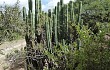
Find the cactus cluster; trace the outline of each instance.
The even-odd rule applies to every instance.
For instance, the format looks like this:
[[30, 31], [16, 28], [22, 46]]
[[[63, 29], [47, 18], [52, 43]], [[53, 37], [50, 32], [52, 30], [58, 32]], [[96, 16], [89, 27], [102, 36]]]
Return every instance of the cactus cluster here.
[[[79, 2], [79, 10], [78, 8], [79, 12], [76, 14], [79, 16], [75, 16], [77, 15], [73, 12], [75, 11], [74, 3], [75, 2], [71, 1], [67, 4], [65, 4], [64, 5], [63, 0], [59, 0], [61, 1], [57, 3], [57, 7], [56, 5], [55, 8], [53, 10], [49, 9], [47, 13], [46, 11], [44, 15], [42, 12], [43, 12], [42, 9], [41, 4], [41, 0], [35, 0], [35, 15], [33, 15], [33, 11], [32, 7], [33, 9], [32, 5], [33, 7], [32, 2], [33, 4], [32, 0], [27, 0], [29, 1], [28, 5], [29, 3], [29, 8], [28, 15], [26, 14], [26, 10], [24, 6], [23, 9], [23, 20], [26, 21], [26, 26], [27, 30], [26, 28], [27, 31], [25, 32], [29, 33], [27, 35], [36, 39], [35, 40], [36, 42], [34, 43], [40, 43], [40, 41], [38, 41], [39, 34], [39, 30], [38, 30], [40, 23], [42, 13], [43, 15], [44, 17], [45, 15], [44, 19], [45, 17], [45, 21], [42, 22], [46, 25], [43, 25], [43, 26], [45, 30], [45, 34], [46, 38], [45, 36], [46, 40], [45, 38], [46, 43], [46, 47], [49, 49], [51, 49], [53, 43], [53, 45], [58, 45], [58, 43], [63, 41], [64, 39], [65, 41], [69, 40], [70, 33], [68, 32], [70, 32], [69, 29], [69, 25], [73, 23], [79, 24], [82, 25], [83, 21], [81, 18], [82, 8], [82, 1]], [[32, 17], [34, 16], [35, 18]], [[32, 20], [34, 19], [35, 21]]]
[[[32, 0], [28, 0], [29, 8], [28, 14], [26, 14], [26, 9], [27, 8], [23, 7], [23, 19], [26, 23], [26, 38], [25, 36], [26, 40], [27, 46], [29, 49], [26, 50], [29, 51], [30, 51], [30, 48], [32, 49], [35, 45], [36, 47], [38, 43], [41, 43], [41, 41], [43, 35], [42, 34], [44, 33], [40, 33], [39, 35], [39, 25], [42, 23], [40, 22], [43, 14], [45, 20], [43, 21], [44, 25], [41, 25], [45, 28], [43, 29], [44, 31], [42, 32], [45, 32], [45, 38], [44, 40], [46, 44], [46, 46], [45, 46], [48, 50], [49, 51], [52, 53], [52, 50], [54, 45], [57, 46], [62, 42], [63, 44], [65, 41], [65, 45], [67, 41], [70, 40], [70, 36], [69, 25], [73, 24], [74, 23], [80, 24], [82, 23], [81, 16], [82, 6], [82, 2], [79, 2], [79, 7], [78, 18], [76, 18], [76, 16], [74, 12], [75, 11], [74, 8], [74, 3], [75, 2], [71, 1], [67, 4], [65, 4], [64, 5], [63, 0], [59, 0], [61, 1], [57, 3], [57, 7], [56, 5], [55, 8], [53, 10], [49, 9], [47, 13], [46, 11], [45, 14], [43, 13], [41, 5], [41, 0], [35, 0], [35, 15], [33, 15], [33, 10], [32, 8], [33, 4]], [[33, 41], [35, 41], [34, 43], [33, 45]], [[39, 38], [40, 36], [41, 38]], [[27, 55], [29, 55], [28, 53]]]

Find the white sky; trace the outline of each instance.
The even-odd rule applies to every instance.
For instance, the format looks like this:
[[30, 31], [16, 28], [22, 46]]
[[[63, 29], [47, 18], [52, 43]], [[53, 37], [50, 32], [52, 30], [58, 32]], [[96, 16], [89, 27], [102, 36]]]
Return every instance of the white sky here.
[[[60, 1], [60, 0], [45, 0], [46, 1], [47, 1], [47, 4], [43, 4], [42, 5], [42, 9], [46, 11], [49, 9], [51, 9], [58, 4], [56, 3]], [[12, 4], [16, 3], [17, 0], [0, 0], [0, 5], [4, 4], [5, 1], [5, 4], [14, 5]], [[28, 0], [19, 0], [20, 2], [20, 6], [23, 7], [23, 6], [28, 7]], [[64, 3], [67, 3], [71, 0], [64, 0]], [[43, 3], [44, 0], [43, 0], [42, 1], [42, 3]], [[34, 1], [35, 0], [33, 0], [33, 1]]]
[[[44, 11], [45, 10], [46, 10], [54, 8], [55, 5], [56, 7], [57, 3], [58, 2], [61, 0], [48, 0], [49, 2], [45, 5], [42, 6]], [[64, 0], [64, 3], [67, 3], [71, 0]], [[42, 1], [43, 1], [44, 0], [42, 0]]]

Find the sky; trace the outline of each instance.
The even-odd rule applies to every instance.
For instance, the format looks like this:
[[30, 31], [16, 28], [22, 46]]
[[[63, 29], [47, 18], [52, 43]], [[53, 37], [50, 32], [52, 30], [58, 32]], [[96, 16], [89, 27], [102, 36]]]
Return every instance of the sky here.
[[[59, 2], [61, 0], [41, 0], [42, 2], [42, 10], [47, 11], [49, 9], [55, 8], [53, 7], [56, 6], [58, 1]], [[0, 0], [0, 5], [3, 5], [5, 2], [5, 4], [14, 5], [12, 4], [16, 3], [17, 0]], [[28, 0], [19, 0], [20, 2], [20, 7], [22, 8], [24, 5], [28, 10]], [[64, 3], [67, 3], [71, 0], [64, 0]], [[33, 0], [33, 1], [34, 1], [35, 0]]]

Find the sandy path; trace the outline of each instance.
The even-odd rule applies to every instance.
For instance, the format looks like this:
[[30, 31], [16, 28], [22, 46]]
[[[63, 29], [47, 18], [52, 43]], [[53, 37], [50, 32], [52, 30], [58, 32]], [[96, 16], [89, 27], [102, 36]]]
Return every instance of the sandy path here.
[[25, 47], [26, 44], [24, 39], [20, 40], [12, 41], [10, 42], [6, 42], [1, 45], [0, 46], [0, 50], [1, 50], [3, 54], [0, 54], [0, 70], [3, 70], [3, 66], [6, 65], [4, 59], [5, 59], [5, 55], [6, 55], [11, 52], [11, 51], [15, 49], [19, 50], [24, 47]]

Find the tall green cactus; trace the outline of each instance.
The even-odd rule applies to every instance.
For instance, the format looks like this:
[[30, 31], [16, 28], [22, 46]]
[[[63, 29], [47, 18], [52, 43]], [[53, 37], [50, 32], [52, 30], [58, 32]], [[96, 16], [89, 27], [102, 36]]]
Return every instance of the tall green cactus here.
[[25, 29], [27, 36], [28, 34], [28, 17], [26, 13], [26, 9], [27, 8], [23, 7], [23, 21], [25, 21], [26, 25], [26, 29]]
[[32, 11], [32, 7], [33, 8], [32, 4], [32, 0], [28, 0], [29, 11], [33, 12]]
[[67, 39], [68, 35], [68, 27], [69, 29], [68, 25], [69, 27], [68, 20], [68, 4], [66, 5], [65, 3], [63, 11], [64, 11], [63, 15], [64, 13], [64, 19], [63, 17], [64, 23], [62, 25], [63, 27], [62, 28], [63, 32], [62, 30], [63, 36], [63, 38], [61, 38], [67, 40], [68, 38]]
[[68, 3], [66, 6], [66, 26], [67, 28], [66, 27], [67, 31], [68, 34], [68, 27], [69, 29], [68, 25], [69, 27], [68, 20], [69, 22], [68, 15]]
[[81, 20], [82, 8], [82, 1], [80, 1], [79, 4], [79, 8], [78, 19], [78, 23], [81, 24]]
[[63, 0], [60, 0], [60, 5], [62, 8], [63, 4]]
[[[47, 47], [50, 49], [53, 49], [51, 48], [52, 44], [52, 35], [54, 34], [55, 43], [57, 46], [59, 41], [60, 42], [63, 40], [67, 41], [66, 40], [68, 35], [65, 34], [69, 34], [69, 25], [73, 23], [75, 19], [76, 14], [75, 16], [74, 11], [74, 3], [75, 2], [71, 1], [67, 4], [63, 4], [63, 0], [60, 0], [60, 2], [58, 2], [56, 7], [54, 8], [54, 12], [51, 11], [53, 10], [49, 10], [47, 14], [45, 15], [48, 17], [44, 17], [47, 19], [43, 22], [45, 22], [46, 34]], [[41, 0], [35, 0], [35, 16], [34, 14], [35, 18], [35, 22], [34, 24], [35, 24], [35, 37], [39, 36], [38, 35], [38, 25], [40, 24], [40, 20], [42, 13], [42, 11]], [[28, 21], [29, 25], [28, 23], [28, 28], [30, 32], [28, 33], [33, 34], [34, 34], [32, 31], [33, 30], [33, 18], [32, 5], [33, 7], [32, 2], [32, 0], [28, 0], [29, 2], [28, 1], [29, 6]], [[81, 21], [82, 6], [82, 1], [80, 1], [79, 6], [78, 18], [76, 19], [78, 19], [77, 23], [81, 23], [82, 19]], [[23, 20], [26, 20], [26, 15], [25, 17], [26, 13], [25, 15], [26, 12], [24, 7], [23, 10]]]
[[[53, 13], [52, 10], [49, 9], [48, 12], [45, 12], [45, 20], [43, 21], [45, 24], [45, 26], [44, 31], [46, 35], [45, 39], [46, 37], [46, 46], [49, 52], [50, 51], [52, 54], [52, 45], [54, 45], [58, 46], [59, 41], [61, 44], [63, 41], [63, 45], [66, 45], [67, 40], [69, 40], [71, 39], [67, 37], [70, 36], [71, 32], [69, 30], [70, 27], [69, 26], [74, 23], [75, 19], [81, 26], [81, 24], [83, 20], [81, 19], [82, 7], [82, 1], [80, 1], [79, 6], [79, 12], [77, 14], [78, 14], [78, 18], [76, 18], [76, 14], [74, 13], [74, 3], [75, 2], [71, 1], [67, 4], [63, 4], [63, 0], [59, 0], [61, 1], [57, 3], [57, 6], [55, 6]], [[29, 37], [29, 41], [27, 42], [27, 46], [30, 47], [32, 47], [33, 46], [31, 40], [31, 39], [33, 35], [34, 33], [35, 35], [35, 39], [37, 38], [38, 34], [38, 29], [40, 28], [39, 25], [41, 25], [40, 22], [43, 17], [42, 14], [43, 16], [42, 9], [41, 0], [35, 0], [35, 15], [33, 15], [32, 6], [33, 6], [32, 4], [32, 0], [28, 0], [29, 7], [28, 16], [26, 14], [26, 10], [23, 6], [23, 20], [26, 21], [27, 33], [26, 32], [28, 39]], [[79, 42], [79, 38], [77, 41], [78, 47], [77, 46], [78, 50], [80, 45]], [[33, 24], [35, 24], [35, 32], [33, 32]], [[52, 43], [52, 38], [54, 37], [55, 44]], [[33, 22], [33, 16], [35, 16], [35, 20], [34, 21], [36, 22]]]
[[26, 21], [26, 9], [27, 8], [23, 7], [23, 21]]
[[33, 25], [32, 20], [32, 11], [33, 5], [32, 4], [32, 0], [28, 0], [29, 8], [28, 15], [28, 19], [29, 17], [28, 21], [30, 28], [29, 26], [30, 30], [29, 30], [31, 34], [32, 30], [32, 23]]
[[[59, 14], [58, 18], [59, 16], [58, 21], [59, 19], [58, 28], [58, 32], [59, 30], [58, 35], [60, 42], [62, 38], [63, 39], [65, 34], [62, 33], [64, 33], [63, 28], [64, 30], [63, 24], [64, 26], [64, 10], [63, 12], [64, 8], [63, 0], [60, 0], [60, 3], [58, 4], [59, 8], [58, 7], [59, 11], [58, 9], [59, 13]], [[63, 35], [62, 36], [62, 34], [63, 34]]]
[[71, 22], [75, 21], [74, 20], [74, 6], [73, 1], [69, 1], [71, 2], [71, 16], [70, 14]]
[[82, 10], [83, 9], [82, 6], [82, 1], [80, 1], [80, 16], [81, 22], [80, 20], [80, 24], [81, 28], [80, 26], [81, 29], [83, 25], [83, 19], [81, 19]]
[[29, 37], [29, 46], [32, 50], [33, 45], [32, 44], [33, 31], [33, 20], [32, 16], [33, 18], [32, 11], [33, 13], [32, 5], [33, 7], [32, 3], [33, 5], [32, 0], [28, 0], [29, 4], [28, 16], [27, 20], [28, 24], [27, 23], [29, 34], [28, 39]]
[[52, 13], [50, 9], [48, 11], [48, 20], [47, 27], [46, 26], [47, 30], [48, 35], [47, 33], [48, 37], [48, 40], [47, 38], [48, 43], [48, 47], [47, 45], [49, 51], [52, 52], [52, 46], [51, 48], [52, 44], [52, 41], [51, 43], [52, 37], [52, 18], [51, 20], [52, 16]]
[[51, 48], [51, 43], [50, 30], [48, 20], [49, 22], [48, 18], [49, 19], [48, 17], [45, 25], [46, 25], [46, 38], [47, 48], [50, 52]]
[[[28, 16], [26, 14], [26, 10], [24, 6], [23, 9], [23, 19], [26, 23], [26, 34], [25, 38], [26, 42], [26, 56], [31, 56], [28, 54], [32, 51], [29, 50], [32, 49], [33, 45], [32, 44], [32, 30], [33, 26], [32, 25], [33, 20], [32, 19], [32, 0], [28, 0], [29, 7]], [[29, 59], [29, 58], [26, 58], [26, 70], [30, 70], [32, 68], [29, 66], [31, 62]]]
[[38, 17], [39, 9], [38, 8], [39, 4], [39, 0], [35, 0], [35, 38], [37, 37], [38, 31], [37, 33], [37, 28], [38, 26], [37, 27], [38, 23]]
[[57, 25], [58, 31], [58, 40], [60, 40], [60, 22], [59, 24], [60, 20], [60, 3], [58, 1], [57, 6], [57, 15], [56, 13], [57, 17], [57, 21], [58, 27]]
[[58, 45], [58, 28], [57, 15], [57, 7], [55, 7], [55, 13], [53, 21], [54, 19], [54, 29], [55, 31], [54, 30], [55, 34], [55, 44]]
[[50, 29], [49, 27], [50, 31], [50, 35], [52, 39], [52, 32], [53, 28], [52, 30], [53, 25], [53, 21], [52, 18], [53, 20], [52, 16], [53, 18], [52, 13], [50, 8], [48, 11], [49, 23], [49, 25]]
[[32, 37], [33, 37], [33, 29], [32, 31], [33, 27], [33, 25], [32, 21], [33, 23], [32, 16], [32, 12], [30, 11], [28, 11], [28, 19], [29, 31], [29, 36]]
[[35, 36], [37, 43], [41, 43], [40, 42], [41, 40], [38, 42], [37, 39], [38, 41], [38, 36], [40, 36], [42, 34], [38, 31], [40, 27], [39, 24], [40, 26], [40, 20], [42, 11], [41, 4], [41, 0], [35, 0]]
[[[82, 10], [82, 1], [79, 2], [79, 7], [78, 18], [78, 22], [77, 22], [79, 25], [81, 30], [82, 27], [83, 21], [81, 18]], [[79, 50], [81, 45], [81, 41], [79, 37], [77, 40], [77, 50]]]
[[[64, 9], [63, 0], [60, 0], [60, 19], [59, 17], [60, 21], [60, 24], [59, 22], [61, 29], [60, 30], [64, 29], [63, 28], [64, 18], [64, 10], [63, 12]], [[62, 32], [62, 31], [61, 30], [61, 32]]]
[[46, 40], [46, 47], [47, 49], [49, 45], [48, 36], [48, 20], [47, 13], [45, 13], [45, 28]]
[[41, 14], [42, 10], [41, 0], [39, 0], [39, 11]]
[[46, 38], [47, 48], [49, 48], [49, 29], [48, 18], [46, 16], [46, 23], [45, 21], [46, 31]]

